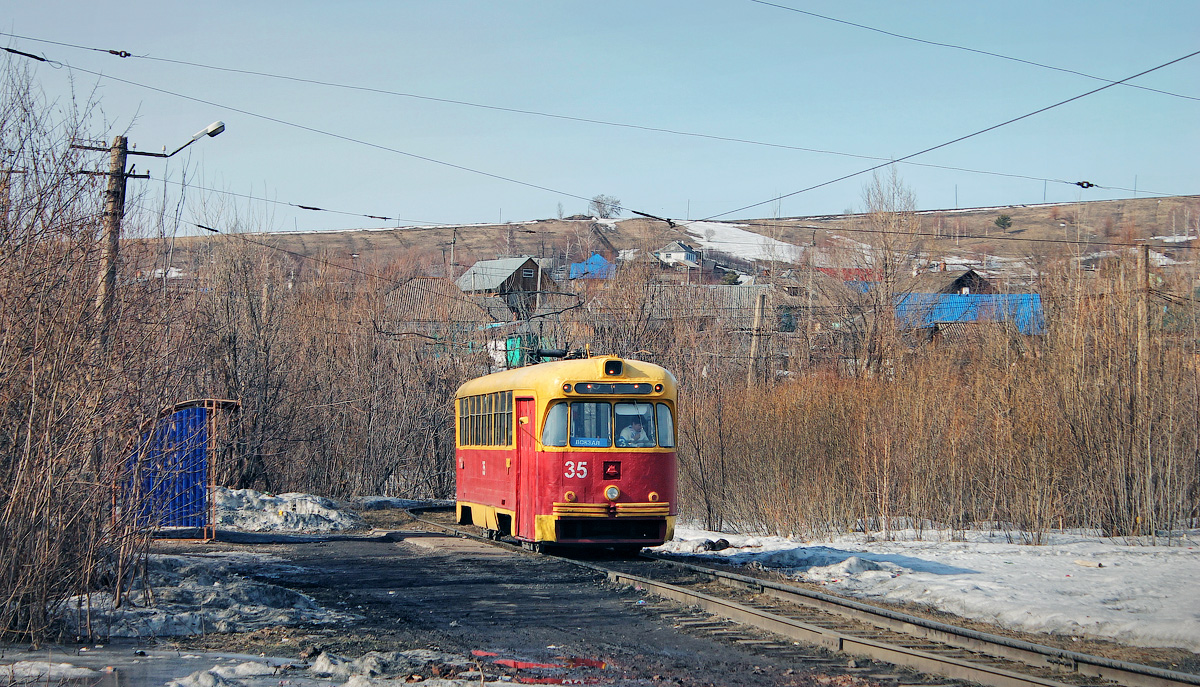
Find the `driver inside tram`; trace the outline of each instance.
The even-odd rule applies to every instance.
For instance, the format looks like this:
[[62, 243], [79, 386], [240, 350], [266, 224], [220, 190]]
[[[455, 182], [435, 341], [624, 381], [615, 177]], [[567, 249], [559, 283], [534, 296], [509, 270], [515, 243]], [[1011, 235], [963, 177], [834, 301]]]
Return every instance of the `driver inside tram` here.
[[653, 440], [647, 433], [644, 428], [644, 419], [639, 415], [635, 415], [629, 424], [621, 431], [619, 437], [624, 445], [642, 447], [653, 446]]

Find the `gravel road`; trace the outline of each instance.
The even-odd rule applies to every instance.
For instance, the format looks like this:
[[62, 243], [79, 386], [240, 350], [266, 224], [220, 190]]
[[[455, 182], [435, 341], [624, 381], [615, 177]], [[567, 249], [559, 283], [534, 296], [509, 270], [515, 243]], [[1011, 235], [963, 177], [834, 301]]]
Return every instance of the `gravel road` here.
[[338, 628], [270, 628], [250, 633], [176, 639], [178, 648], [287, 656], [310, 657], [322, 650], [353, 658], [369, 651], [432, 649], [468, 656], [492, 675], [530, 681], [607, 684], [750, 685], [866, 684], [838, 668], [817, 674], [797, 669], [791, 661], [758, 654], [741, 645], [682, 628], [664, 615], [671, 609], [633, 589], [611, 585], [599, 574], [551, 557], [502, 550], [477, 542], [445, 536], [409, 525], [390, 536], [394, 541], [347, 540], [278, 544], [175, 543], [163, 547], [175, 551], [247, 550], [268, 553], [284, 561], [261, 569], [260, 578], [304, 592], [324, 606], [354, 613], [360, 618]]

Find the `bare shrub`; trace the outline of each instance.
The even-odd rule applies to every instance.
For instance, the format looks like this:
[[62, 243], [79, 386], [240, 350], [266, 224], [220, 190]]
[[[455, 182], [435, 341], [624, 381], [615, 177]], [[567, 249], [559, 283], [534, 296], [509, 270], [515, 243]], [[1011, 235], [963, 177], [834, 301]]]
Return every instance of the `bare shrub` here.
[[[96, 321], [96, 295], [104, 178], [77, 173], [97, 163], [69, 146], [84, 139], [93, 105], [71, 102], [57, 109], [44, 101], [26, 72], [10, 67], [0, 73], [0, 169], [4, 169], [0, 224], [0, 424], [0, 559], [9, 563], [0, 574], [0, 636], [39, 639], [51, 632], [56, 612], [67, 597], [105, 588], [122, 598], [146, 535], [133, 517], [136, 508], [114, 508], [126, 480], [125, 457], [140, 424], [161, 407], [176, 373], [163, 291], [149, 284], [134, 284], [118, 293], [111, 321]], [[105, 340], [100, 337], [101, 325], [110, 330]]]

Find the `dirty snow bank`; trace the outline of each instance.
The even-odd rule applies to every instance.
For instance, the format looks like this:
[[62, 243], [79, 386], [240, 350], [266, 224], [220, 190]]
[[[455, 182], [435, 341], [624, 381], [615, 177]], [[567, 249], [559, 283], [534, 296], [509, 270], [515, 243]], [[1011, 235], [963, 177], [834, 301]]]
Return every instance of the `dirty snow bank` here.
[[[917, 531], [895, 532], [892, 541], [865, 541], [861, 535], [839, 537], [820, 545], [778, 537], [734, 535], [682, 528], [676, 530], [676, 539], [652, 551], [683, 556], [699, 556], [731, 564], [775, 569], [794, 579], [822, 584], [836, 593], [897, 603], [911, 602], [1019, 631], [1075, 636], [1085, 635], [1145, 647], [1178, 647], [1200, 652], [1200, 561], [1200, 532], [1190, 532], [1177, 546], [1127, 546], [1124, 542], [1076, 533], [1052, 533], [1044, 546], [1012, 544], [1004, 533], [967, 532], [967, 541], [924, 541]], [[726, 539], [730, 547], [714, 551], [713, 539]]]
[[99, 672], [88, 668], [75, 666], [69, 663], [53, 663], [46, 661], [21, 661], [6, 665], [0, 665], [0, 679], [4, 680], [6, 684], [32, 682], [44, 682], [48, 684], [70, 680], [93, 678], [102, 676]]
[[[135, 658], [126, 651], [104, 646], [74, 657], [75, 663], [104, 666], [103, 673], [115, 673], [117, 684], [155, 684], [170, 687], [326, 687], [386, 687], [408, 685], [423, 687], [509, 686], [519, 683], [552, 684], [626, 684], [620, 670], [601, 661], [560, 656], [558, 646], [548, 646], [546, 654], [518, 655], [474, 649], [469, 656], [424, 649], [372, 652], [355, 659], [322, 652], [309, 662], [277, 657], [254, 657], [243, 654], [180, 654], [176, 651], [140, 651]], [[9, 677], [14, 684], [46, 678], [48, 662], [0, 665], [0, 685]], [[99, 677], [101, 671], [59, 662], [51, 674], [68, 678]], [[201, 664], [213, 667], [196, 671]]]
[[153, 555], [148, 558], [145, 576], [138, 575], [123, 607], [116, 608], [112, 594], [102, 592], [71, 598], [60, 618], [72, 634], [138, 638], [193, 635], [207, 633], [244, 632], [279, 625], [329, 625], [352, 619], [351, 615], [322, 608], [306, 595], [277, 585], [246, 579], [251, 572], [259, 573], [274, 560], [267, 556], [251, 554], [212, 554], [200, 556], [167, 556]]
[[217, 487], [214, 492], [218, 528], [252, 532], [328, 532], [362, 528], [367, 525], [359, 516], [339, 508], [337, 502], [327, 498], [304, 493], [267, 494], [248, 489], [232, 489]]
[[[197, 671], [185, 677], [168, 682], [166, 687], [272, 687], [284, 683], [303, 687], [314, 685], [328, 686], [333, 679], [347, 687], [387, 687], [393, 685], [414, 685], [418, 687], [460, 687], [469, 685], [512, 686], [512, 677], [500, 678], [500, 670], [480, 672], [481, 663], [459, 655], [430, 650], [419, 649], [393, 652], [371, 652], [357, 659], [350, 659], [323, 652], [309, 666], [299, 665], [272, 666], [268, 663], [249, 662]], [[498, 681], [486, 681], [488, 677], [496, 677]]]

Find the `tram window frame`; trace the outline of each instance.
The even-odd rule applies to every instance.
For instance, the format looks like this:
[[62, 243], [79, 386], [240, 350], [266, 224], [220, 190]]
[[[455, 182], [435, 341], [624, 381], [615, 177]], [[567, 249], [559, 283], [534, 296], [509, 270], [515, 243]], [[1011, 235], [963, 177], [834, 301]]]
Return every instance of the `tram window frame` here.
[[[610, 448], [613, 442], [612, 423], [612, 403], [608, 401], [575, 401], [570, 404], [569, 443], [570, 447], [595, 448]], [[594, 431], [589, 434], [580, 434], [579, 430], [585, 429], [590, 422], [593, 426]], [[601, 423], [603, 427], [597, 427], [595, 423]], [[603, 412], [599, 411], [603, 406]]]
[[512, 391], [502, 391], [463, 397], [458, 401], [459, 425], [458, 446], [467, 446], [508, 447], [513, 445], [514, 411]]
[[[619, 401], [614, 404], [614, 419], [613, 428], [616, 445], [623, 448], [653, 448], [656, 444], [656, 422], [653, 404], [649, 402], [633, 400], [635, 401]], [[648, 443], [633, 443], [622, 439], [621, 434], [628, 427], [632, 425], [635, 418], [643, 422], [643, 433]], [[617, 427], [617, 421], [628, 418], [622, 425], [618, 433]], [[645, 412], [641, 412], [644, 407]], [[632, 412], [622, 412], [623, 410]]]
[[553, 404], [547, 409], [541, 437], [542, 446], [555, 447], [564, 447], [568, 445], [570, 429], [569, 412], [569, 405], [566, 401]]
[[659, 446], [665, 448], [674, 448], [676, 444], [675, 437], [674, 419], [672, 409], [667, 403], [656, 403], [657, 438]]

